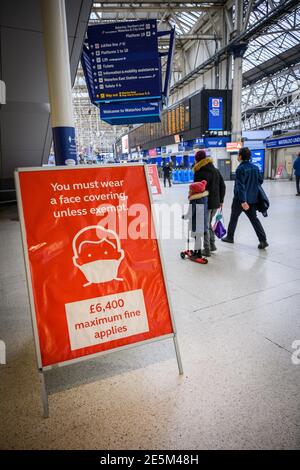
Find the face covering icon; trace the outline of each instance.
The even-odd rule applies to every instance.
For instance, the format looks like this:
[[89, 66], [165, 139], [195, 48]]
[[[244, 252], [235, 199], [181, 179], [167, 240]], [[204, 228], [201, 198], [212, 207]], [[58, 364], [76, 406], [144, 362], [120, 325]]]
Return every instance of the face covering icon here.
[[84, 275], [88, 282], [83, 286], [87, 286], [93, 283], [102, 283], [114, 280], [123, 280], [118, 277], [118, 271], [120, 264], [124, 257], [124, 252], [121, 248], [119, 237], [115, 232], [98, 225], [95, 226], [89, 226], [82, 229], [75, 235], [72, 245], [73, 249], [73, 263]]

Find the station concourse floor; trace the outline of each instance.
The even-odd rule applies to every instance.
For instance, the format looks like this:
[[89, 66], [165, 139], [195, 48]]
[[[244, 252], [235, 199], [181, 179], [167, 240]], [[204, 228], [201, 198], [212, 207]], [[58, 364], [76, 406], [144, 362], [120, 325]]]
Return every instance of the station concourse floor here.
[[[255, 233], [243, 214], [239, 222], [234, 246], [218, 242], [218, 250], [205, 266], [181, 260], [179, 254], [184, 247], [181, 240], [166, 240], [162, 243], [185, 375], [179, 376], [172, 340], [161, 341], [46, 372], [47, 387], [49, 394], [50, 418], [43, 419], [26, 285], [19, 224], [15, 205], [0, 207], [0, 292], [1, 296], [0, 319], [0, 339], [5, 341], [7, 349], [7, 365], [0, 365], [0, 449], [7, 449], [246, 449], [300, 449], [300, 366], [292, 363], [293, 342], [300, 339], [300, 198], [295, 197], [295, 183], [286, 181], [271, 181], [264, 184], [271, 201], [269, 217], [262, 220], [271, 246], [265, 251], [258, 251]], [[163, 189], [162, 202], [186, 202], [187, 185]], [[225, 218], [228, 223], [233, 185], [230, 181], [227, 185]]]

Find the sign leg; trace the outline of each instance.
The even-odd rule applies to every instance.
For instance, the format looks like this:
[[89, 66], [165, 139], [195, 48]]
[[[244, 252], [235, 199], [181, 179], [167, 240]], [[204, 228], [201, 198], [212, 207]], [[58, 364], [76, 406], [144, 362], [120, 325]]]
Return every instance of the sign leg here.
[[46, 387], [44, 374], [42, 369], [39, 369], [39, 377], [41, 389], [41, 395], [43, 407], [43, 414], [45, 418], [48, 418], [49, 416], [49, 412], [48, 397]]
[[181, 358], [178, 341], [177, 338], [176, 334], [175, 334], [173, 339], [174, 343], [175, 350], [178, 366], [180, 376], [181, 375], [184, 373], [183, 370], [183, 368]]

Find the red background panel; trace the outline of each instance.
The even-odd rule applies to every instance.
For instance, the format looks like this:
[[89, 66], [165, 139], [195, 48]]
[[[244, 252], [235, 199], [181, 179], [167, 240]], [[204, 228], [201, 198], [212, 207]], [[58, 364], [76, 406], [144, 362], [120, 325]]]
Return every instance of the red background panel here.
[[[37, 326], [43, 367], [51, 365], [172, 333], [173, 330], [157, 239], [121, 239], [121, 246], [125, 253], [125, 257], [121, 263], [118, 275], [124, 281], [114, 281], [82, 287], [86, 282], [84, 275], [73, 263], [72, 240], [78, 231], [87, 226], [97, 225], [104, 217], [88, 213], [84, 216], [54, 217], [53, 212], [69, 209], [76, 210], [84, 208], [88, 211], [92, 207], [97, 207], [100, 202], [86, 203], [82, 202], [62, 205], [52, 205], [49, 200], [62, 194], [67, 197], [91, 194], [105, 194], [122, 190], [118, 188], [72, 190], [72, 183], [88, 183], [92, 181], [109, 181], [124, 180], [123, 190], [128, 197], [127, 205], [142, 204], [147, 208], [148, 214], [143, 220], [150, 228], [152, 219], [148, 189], [143, 166], [116, 166], [112, 167], [96, 167], [75, 169], [30, 171], [19, 172], [19, 177], [27, 243], [25, 247], [28, 252]], [[128, 291], [137, 289], [143, 290], [149, 326], [149, 332], [71, 351], [65, 309], [67, 303]], [[51, 182], [70, 186], [71, 190], [53, 191]], [[111, 205], [119, 205], [118, 199], [109, 201]], [[135, 217], [129, 217], [129, 224]]]

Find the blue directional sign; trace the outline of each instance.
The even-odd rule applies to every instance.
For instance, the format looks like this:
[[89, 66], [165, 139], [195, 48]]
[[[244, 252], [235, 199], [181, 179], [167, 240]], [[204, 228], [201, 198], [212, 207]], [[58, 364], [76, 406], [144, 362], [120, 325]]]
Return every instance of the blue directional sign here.
[[221, 97], [209, 97], [208, 110], [209, 114], [208, 125], [208, 130], [213, 131], [218, 131], [223, 130], [223, 98]]
[[298, 134], [296, 135], [291, 135], [287, 136], [281, 135], [281, 136], [276, 138], [276, 137], [268, 139], [265, 140], [266, 146], [266, 148], [279, 148], [284, 147], [299, 146], [300, 144], [300, 135]]
[[229, 137], [205, 137], [203, 138], [197, 138], [195, 139], [193, 144], [193, 148], [197, 148], [201, 147], [208, 148], [219, 148], [226, 147], [226, 144], [231, 141]]
[[251, 162], [258, 167], [260, 172], [263, 173], [264, 173], [264, 169], [265, 153], [264, 149], [259, 149], [261, 150], [251, 150]]
[[93, 100], [96, 103], [135, 100], [145, 100], [161, 99], [162, 94], [160, 57], [158, 52], [157, 29], [156, 20], [143, 20], [141, 21], [113, 23], [89, 26], [87, 31], [88, 45], [93, 74], [94, 92]]
[[82, 54], [81, 57], [81, 61], [84, 74], [85, 75], [85, 79], [90, 97], [93, 98], [95, 95], [94, 79], [95, 79], [97, 75], [96, 66], [93, 66], [92, 63], [90, 56], [89, 51], [86, 47], [87, 46], [83, 46]]
[[100, 105], [100, 116], [102, 120], [112, 125], [145, 123], [154, 122], [160, 122], [161, 110], [161, 102], [159, 101], [154, 102], [140, 101], [126, 101], [128, 102], [105, 103]]

